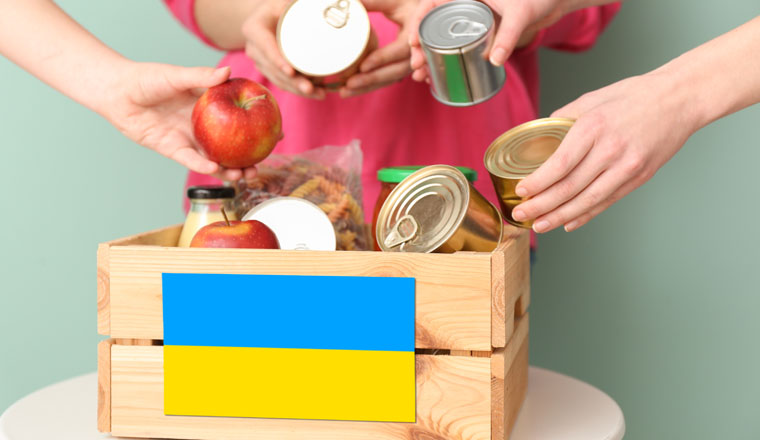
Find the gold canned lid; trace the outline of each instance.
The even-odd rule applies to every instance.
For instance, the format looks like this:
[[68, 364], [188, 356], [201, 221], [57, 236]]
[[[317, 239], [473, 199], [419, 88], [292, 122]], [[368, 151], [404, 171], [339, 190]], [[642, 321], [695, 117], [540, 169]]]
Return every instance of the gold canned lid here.
[[277, 40], [283, 55], [295, 69], [307, 75], [319, 77], [333, 75], [350, 67], [364, 53], [370, 37], [370, 23], [367, 11], [359, 0], [294, 0], [280, 18], [277, 29]]
[[556, 150], [573, 124], [575, 120], [563, 118], [542, 118], [522, 124], [511, 129], [495, 139], [486, 151], [484, 159], [485, 166], [489, 173], [495, 176], [504, 178], [519, 179], [527, 176], [541, 166]]
[[378, 215], [376, 231], [380, 248], [384, 251], [409, 252], [432, 252], [448, 240], [456, 231], [464, 219], [470, 198], [470, 187], [468, 181], [462, 172], [453, 167], [445, 165], [433, 165], [421, 169], [411, 174], [394, 188], [383, 205]]

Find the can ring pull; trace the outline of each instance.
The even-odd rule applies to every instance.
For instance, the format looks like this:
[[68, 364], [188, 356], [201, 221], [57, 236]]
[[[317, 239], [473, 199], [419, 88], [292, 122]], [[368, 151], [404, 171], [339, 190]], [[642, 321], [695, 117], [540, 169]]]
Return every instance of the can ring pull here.
[[449, 28], [448, 33], [455, 38], [462, 37], [478, 37], [486, 33], [488, 29], [484, 24], [463, 18], [454, 21]]
[[331, 26], [337, 29], [344, 27], [348, 21], [350, 0], [338, 0], [326, 8], [323, 13], [325, 21]]
[[398, 220], [392, 228], [384, 241], [384, 245], [388, 248], [393, 248], [409, 241], [416, 237], [419, 229], [419, 225], [412, 215], [407, 214], [398, 219]]

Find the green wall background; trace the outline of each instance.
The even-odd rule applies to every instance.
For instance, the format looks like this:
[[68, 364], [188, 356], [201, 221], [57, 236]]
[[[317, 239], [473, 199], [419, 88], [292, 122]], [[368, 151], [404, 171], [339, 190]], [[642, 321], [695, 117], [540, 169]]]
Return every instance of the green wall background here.
[[[627, 439], [760, 439], [760, 244], [757, 169], [760, 153], [756, 129], [760, 110], [757, 106], [722, 120], [698, 133], [650, 182], [575, 233], [554, 232], [542, 237], [533, 282], [531, 317], [531, 362], [583, 379], [609, 393], [623, 407], [628, 427]], [[7, 61], [0, 58], [0, 118], [1, 138], [0, 183], [4, 192], [0, 232], [0, 411], [36, 388], [95, 369], [96, 317], [95, 251], [96, 243], [183, 220], [179, 202], [184, 172], [180, 166], [126, 140], [104, 120], [52, 90]], [[580, 55], [545, 52], [542, 58], [542, 113], [546, 114], [583, 93], [625, 77], [646, 72], [685, 51], [760, 14], [757, 0], [714, 2], [630, 0], [593, 51]], [[93, 33], [132, 59], [190, 65], [213, 65], [220, 56], [196, 41], [177, 25], [159, 2], [94, 2], [65, 0], [58, 3]]]

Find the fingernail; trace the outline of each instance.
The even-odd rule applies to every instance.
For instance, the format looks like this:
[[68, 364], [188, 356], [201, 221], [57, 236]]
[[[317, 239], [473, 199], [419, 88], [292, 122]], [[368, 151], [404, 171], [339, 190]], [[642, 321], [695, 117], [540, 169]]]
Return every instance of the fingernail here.
[[564, 228], [566, 232], [570, 232], [577, 228], [578, 224], [578, 221], [572, 221], [564, 226]]
[[494, 49], [491, 54], [490, 61], [493, 65], [498, 66], [502, 65], [504, 63], [506, 56], [506, 52], [507, 51], [500, 47]]
[[525, 197], [528, 195], [528, 191], [523, 187], [520, 187], [518, 186], [515, 191], [515, 194], [519, 197]]
[[512, 212], [512, 216], [514, 220], [518, 221], [522, 221], [526, 219], [526, 216], [523, 210], [517, 210]]
[[538, 222], [533, 225], [534, 232], [541, 233], [546, 231], [550, 228], [550, 224], [547, 220], [543, 220]]
[[300, 89], [302, 93], [306, 94], [310, 93], [310, 89], [309, 85], [305, 83], [301, 83], [299, 86], [299, 91]]

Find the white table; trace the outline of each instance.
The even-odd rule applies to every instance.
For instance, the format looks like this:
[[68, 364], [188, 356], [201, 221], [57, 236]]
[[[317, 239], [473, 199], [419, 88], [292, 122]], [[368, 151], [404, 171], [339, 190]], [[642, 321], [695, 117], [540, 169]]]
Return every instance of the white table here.
[[[512, 434], [511, 440], [618, 440], [623, 438], [625, 427], [624, 419], [621, 409], [610, 397], [592, 386], [573, 378], [541, 368], [530, 367], [527, 396]], [[80, 440], [111, 439], [110, 435], [98, 433], [96, 427], [97, 378], [95, 372], [54, 384], [26, 396], [7, 409], [0, 417], [0, 440]]]

